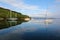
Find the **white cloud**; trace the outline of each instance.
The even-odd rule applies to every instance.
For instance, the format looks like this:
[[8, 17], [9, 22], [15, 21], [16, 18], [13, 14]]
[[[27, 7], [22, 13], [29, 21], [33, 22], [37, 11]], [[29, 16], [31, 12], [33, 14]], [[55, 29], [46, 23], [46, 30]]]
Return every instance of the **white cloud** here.
[[[18, 0], [20, 1], [16, 0], [0, 0], [0, 2], [6, 3], [13, 6], [14, 7], [20, 8], [21, 10], [20, 11], [24, 14], [26, 14], [30, 16], [41, 17], [45, 17], [46, 11], [46, 10], [43, 9], [43, 10], [38, 7], [40, 6], [26, 4], [23, 0]], [[48, 17], [52, 16], [51, 15], [51, 13], [47, 11], [48, 14]], [[41, 12], [41, 10], [42, 10], [42, 11]]]
[[60, 0], [56, 0], [56, 2], [60, 2]]
[[0, 2], [3, 2], [9, 4], [13, 6], [24, 10], [24, 9], [27, 10], [25, 9], [32, 10], [38, 10], [40, 8], [37, 6], [33, 5], [29, 5], [23, 2], [23, 0], [17, 1], [19, 0], [0, 0]]
[[[31, 17], [52, 17], [52, 13], [46, 10], [44, 10], [31, 14], [27, 14], [30, 15]], [[46, 15], [47, 15], [48, 16], [46, 16]]]
[[55, 6], [51, 8], [54, 10], [53, 14], [52, 14], [54, 18], [60, 18], [60, 0], [55, 0], [55, 4], [52, 6]]

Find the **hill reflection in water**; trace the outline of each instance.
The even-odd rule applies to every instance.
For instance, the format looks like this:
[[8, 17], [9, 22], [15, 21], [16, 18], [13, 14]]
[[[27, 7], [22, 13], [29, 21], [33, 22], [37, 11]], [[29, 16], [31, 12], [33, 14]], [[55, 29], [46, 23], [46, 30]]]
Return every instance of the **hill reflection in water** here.
[[0, 21], [0, 29], [2, 29], [14, 26], [20, 24], [24, 22], [28, 22], [26, 21], [21, 20], [19, 21]]

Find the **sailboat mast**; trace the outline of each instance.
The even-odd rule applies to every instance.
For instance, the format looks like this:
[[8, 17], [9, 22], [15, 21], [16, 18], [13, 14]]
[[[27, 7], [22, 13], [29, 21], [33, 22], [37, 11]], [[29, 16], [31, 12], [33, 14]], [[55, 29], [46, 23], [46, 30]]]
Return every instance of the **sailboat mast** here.
[[45, 14], [46, 20], [47, 18], [47, 10]]

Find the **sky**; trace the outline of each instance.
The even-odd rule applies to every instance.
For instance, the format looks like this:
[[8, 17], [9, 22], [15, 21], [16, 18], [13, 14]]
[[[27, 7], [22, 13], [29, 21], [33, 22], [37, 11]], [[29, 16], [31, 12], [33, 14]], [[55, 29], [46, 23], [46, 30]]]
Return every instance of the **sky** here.
[[6, 8], [14, 11], [21, 12], [23, 14], [28, 15], [32, 17], [45, 17], [46, 13], [47, 15], [47, 17], [52, 17], [59, 18], [60, 16], [60, 10], [59, 12], [60, 8], [60, 0], [0, 0], [0, 7]]

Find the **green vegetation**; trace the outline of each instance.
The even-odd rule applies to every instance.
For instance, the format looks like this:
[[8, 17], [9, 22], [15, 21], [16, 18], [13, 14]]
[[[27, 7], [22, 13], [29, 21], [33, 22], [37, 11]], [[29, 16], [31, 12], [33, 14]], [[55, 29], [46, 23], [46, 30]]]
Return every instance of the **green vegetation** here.
[[[7, 9], [0, 7], [0, 29], [6, 28], [20, 24], [24, 22], [29, 22], [25, 20], [25, 18], [29, 18], [30, 20], [30, 17], [26, 15], [24, 15], [21, 13]], [[17, 19], [17, 20], [16, 21], [16, 19]]]
[[26, 18], [31, 18], [29, 16], [25, 15], [24, 15], [21, 13], [14, 11], [7, 9], [0, 7], [0, 18], [4, 18], [5, 21], [7, 18], [18, 18], [18, 20], [19, 20]]
[[8, 28], [14, 26], [22, 24], [24, 21], [13, 21], [15, 22], [11, 21], [0, 21], [0, 29]]

